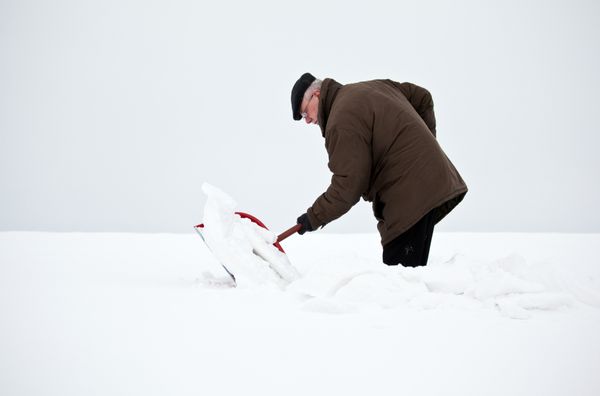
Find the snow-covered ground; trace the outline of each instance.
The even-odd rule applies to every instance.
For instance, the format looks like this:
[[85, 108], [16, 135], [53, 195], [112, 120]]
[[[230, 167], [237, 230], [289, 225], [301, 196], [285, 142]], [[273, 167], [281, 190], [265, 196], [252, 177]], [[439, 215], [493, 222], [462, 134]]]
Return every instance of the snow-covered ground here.
[[227, 276], [201, 239], [191, 231], [189, 235], [154, 234], [0, 232], [0, 395], [223, 395], [228, 394], [299, 395], [432, 394], [457, 395], [600, 395], [600, 264], [600, 234], [476, 234], [436, 233], [432, 247], [429, 267], [420, 269], [388, 268], [381, 263], [377, 234], [332, 235], [321, 232], [292, 236], [282, 244], [302, 277], [283, 288], [273, 284], [232, 288], [219, 284]]

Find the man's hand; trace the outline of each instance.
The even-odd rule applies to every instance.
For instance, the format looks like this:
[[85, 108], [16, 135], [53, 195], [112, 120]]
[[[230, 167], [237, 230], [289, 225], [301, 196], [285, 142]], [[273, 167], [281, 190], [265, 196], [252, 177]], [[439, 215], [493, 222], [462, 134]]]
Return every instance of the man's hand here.
[[301, 226], [300, 230], [297, 232], [301, 235], [308, 231], [314, 231], [314, 229], [311, 224], [309, 220], [308, 216], [306, 213], [302, 215], [297, 219], [297, 224], [300, 224]]

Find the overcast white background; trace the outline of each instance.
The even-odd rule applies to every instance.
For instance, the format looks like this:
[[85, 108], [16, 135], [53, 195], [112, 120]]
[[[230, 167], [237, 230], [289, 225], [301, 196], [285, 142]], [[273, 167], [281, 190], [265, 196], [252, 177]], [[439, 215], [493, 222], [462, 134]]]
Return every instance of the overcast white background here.
[[[600, 232], [599, 143], [598, 113], [600, 81], [600, 5], [593, 1], [422, 1], [254, 2], [150, 1], [46, 1], [0, 0], [0, 230], [180, 232], [191, 232], [191, 225], [201, 221], [203, 198], [200, 185], [207, 180], [236, 198], [241, 209], [253, 213], [278, 232], [288, 228], [327, 187], [330, 175], [320, 130], [292, 121], [289, 94], [294, 81], [306, 70], [321, 78], [332, 77], [342, 83], [379, 78], [413, 82], [430, 90], [434, 97], [440, 143], [471, 189], [463, 202], [438, 228], [452, 231]], [[376, 232], [369, 204], [361, 201], [348, 215], [326, 227], [323, 232]]]

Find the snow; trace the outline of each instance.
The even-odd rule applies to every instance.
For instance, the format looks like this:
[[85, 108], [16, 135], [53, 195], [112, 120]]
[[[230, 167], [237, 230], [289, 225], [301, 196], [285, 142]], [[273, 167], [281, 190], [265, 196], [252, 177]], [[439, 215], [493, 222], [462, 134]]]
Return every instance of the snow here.
[[366, 394], [525, 395], [600, 395], [600, 265], [600, 234], [541, 234], [435, 233], [429, 266], [421, 269], [383, 266], [377, 234], [327, 234], [320, 232], [292, 236], [283, 243], [290, 261], [299, 272], [299, 279], [283, 284], [275, 277], [235, 287], [225, 281], [228, 277], [207, 245], [191, 229], [189, 234], [66, 233], [0, 232], [0, 394], [9, 395], [143, 394], [147, 395], [312, 394], [362, 395]]
[[299, 275], [285, 254], [276, 249], [272, 244], [277, 240], [277, 236], [270, 231], [257, 225], [247, 218], [241, 218], [235, 214], [237, 207], [235, 200], [217, 187], [204, 183], [202, 188], [207, 197], [203, 212], [204, 220], [203, 227], [199, 229], [200, 234], [215, 257], [235, 278], [235, 286], [240, 287], [255, 286], [269, 284], [277, 285], [281, 287], [297, 279]]

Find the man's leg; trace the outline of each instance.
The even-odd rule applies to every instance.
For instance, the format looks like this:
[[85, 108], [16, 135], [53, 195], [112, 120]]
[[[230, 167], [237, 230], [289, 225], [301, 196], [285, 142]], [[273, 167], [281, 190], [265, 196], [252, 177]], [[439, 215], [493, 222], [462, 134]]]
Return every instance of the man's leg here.
[[435, 221], [434, 211], [431, 211], [408, 230], [392, 241], [383, 247], [383, 262], [388, 265], [396, 265], [400, 264], [407, 267], [425, 266], [427, 264], [431, 242]]

